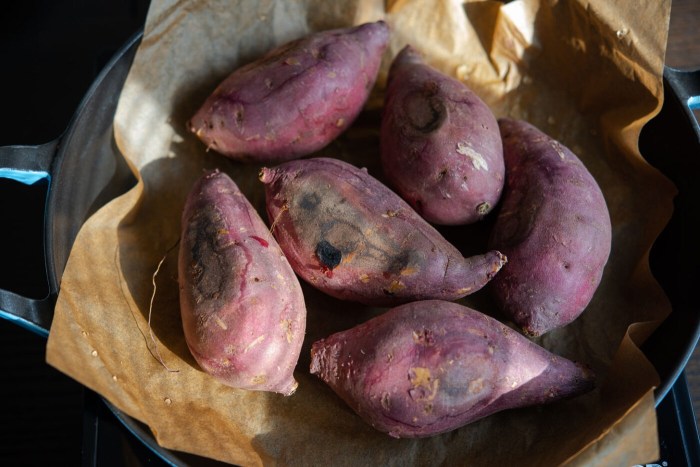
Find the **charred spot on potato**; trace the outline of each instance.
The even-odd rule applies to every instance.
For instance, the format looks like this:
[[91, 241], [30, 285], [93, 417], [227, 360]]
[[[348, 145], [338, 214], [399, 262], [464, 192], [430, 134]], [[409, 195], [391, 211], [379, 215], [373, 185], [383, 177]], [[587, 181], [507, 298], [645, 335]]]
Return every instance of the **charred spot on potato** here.
[[218, 300], [225, 289], [225, 284], [230, 276], [228, 262], [221, 252], [221, 247], [217, 233], [225, 227], [213, 212], [209, 211], [202, 215], [195, 217], [188, 227], [187, 236], [190, 240], [191, 247], [190, 252], [192, 260], [190, 271], [196, 301], [209, 300]]
[[435, 96], [429, 91], [420, 91], [409, 94], [405, 99], [405, 115], [407, 115], [409, 124], [415, 129], [424, 133], [429, 133], [439, 128], [446, 118], [447, 110], [442, 100]]
[[391, 274], [397, 275], [401, 273], [409, 265], [411, 258], [411, 252], [408, 250], [403, 250], [397, 255], [392, 259], [387, 272]]
[[304, 193], [298, 205], [303, 209], [307, 211], [314, 211], [318, 207], [321, 202], [321, 199], [318, 193], [313, 192], [311, 193]]
[[325, 240], [320, 240], [317, 245], [315, 252], [322, 266], [332, 270], [339, 265], [342, 259], [342, 253], [339, 249], [335, 247], [329, 242]]

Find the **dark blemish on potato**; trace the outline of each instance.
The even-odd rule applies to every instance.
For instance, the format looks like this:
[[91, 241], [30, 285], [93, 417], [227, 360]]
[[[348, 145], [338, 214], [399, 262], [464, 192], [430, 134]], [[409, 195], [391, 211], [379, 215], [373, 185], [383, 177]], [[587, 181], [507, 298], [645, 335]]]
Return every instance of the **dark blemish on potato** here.
[[418, 91], [407, 95], [404, 101], [404, 111], [410, 125], [415, 129], [424, 133], [429, 133], [439, 128], [445, 120], [447, 112], [444, 104], [441, 99], [437, 98], [429, 91]]
[[204, 300], [210, 300], [215, 301], [221, 298], [222, 294], [225, 290], [225, 284], [230, 280], [232, 268], [228, 256], [221, 252], [222, 247], [227, 245], [219, 245], [217, 233], [226, 227], [215, 210], [205, 210], [191, 221], [187, 228], [188, 243], [191, 245], [190, 250], [192, 261], [190, 271], [193, 287], [192, 291], [196, 302], [200, 303]]
[[244, 116], [243, 107], [239, 107], [235, 110], [234, 114], [234, 118], [235, 116], [236, 123], [239, 127], [242, 126]]
[[439, 181], [443, 179], [447, 174], [448, 172], [448, 168], [444, 168], [440, 171], [439, 171], [436, 177], [437, 180]]
[[321, 264], [330, 270], [332, 270], [339, 265], [342, 259], [342, 252], [327, 241], [325, 240], [320, 240], [317, 245], [315, 252]]
[[391, 274], [397, 275], [409, 265], [411, 257], [411, 252], [408, 250], [403, 250], [397, 255], [393, 257], [390, 264], [387, 272]]
[[318, 207], [321, 202], [321, 199], [318, 193], [312, 192], [314, 193], [305, 193], [302, 197], [298, 205], [303, 209], [307, 211], [314, 211]]

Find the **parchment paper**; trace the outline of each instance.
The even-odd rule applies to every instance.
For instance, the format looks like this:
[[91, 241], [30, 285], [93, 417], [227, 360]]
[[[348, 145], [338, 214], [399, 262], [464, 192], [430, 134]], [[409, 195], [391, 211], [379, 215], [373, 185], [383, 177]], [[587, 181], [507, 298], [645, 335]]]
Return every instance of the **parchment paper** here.
[[[122, 94], [114, 124], [115, 140], [138, 179], [137, 186], [96, 213], [81, 229], [64, 274], [47, 349], [47, 362], [104, 396], [123, 412], [149, 425], [161, 446], [241, 465], [573, 465], [631, 465], [655, 460], [659, 453], [652, 391], [659, 378], [638, 347], [670, 311], [669, 303], [649, 272], [648, 249], [670, 217], [675, 187], [641, 159], [637, 146], [640, 129], [662, 106], [662, 72], [671, 0], [577, 1], [560, 2], [517, 0], [506, 5], [491, 1], [354, 0], [343, 2], [316, 0], [153, 0], [142, 41]], [[465, 81], [490, 105], [496, 115], [525, 118], [573, 149], [582, 159], [603, 188], [613, 221], [613, 249], [601, 285], [589, 307], [577, 321], [540, 339], [539, 343], [556, 353], [591, 365], [600, 377], [597, 389], [587, 395], [547, 406], [505, 411], [444, 435], [420, 440], [393, 439], [369, 427], [308, 371], [310, 342], [381, 312], [334, 300], [304, 285], [308, 309], [308, 331], [296, 375], [300, 386], [292, 397], [227, 388], [202, 372], [187, 351], [180, 323], [176, 263], [180, 216], [186, 194], [205, 168], [218, 168], [230, 174], [263, 214], [258, 168], [234, 163], [205, 148], [184, 125], [213, 87], [236, 67], [259, 56], [275, 45], [317, 30], [347, 26], [384, 18], [392, 29], [392, 38], [377, 85], [364, 113], [347, 133], [320, 153], [360, 164], [381, 179], [378, 161], [379, 114], [388, 64], [407, 42], [423, 52], [432, 65]], [[466, 254], [484, 251], [489, 220], [480, 225], [442, 230]], [[483, 290], [463, 302], [502, 319]], [[164, 257], [155, 281], [155, 295], [151, 277]]]

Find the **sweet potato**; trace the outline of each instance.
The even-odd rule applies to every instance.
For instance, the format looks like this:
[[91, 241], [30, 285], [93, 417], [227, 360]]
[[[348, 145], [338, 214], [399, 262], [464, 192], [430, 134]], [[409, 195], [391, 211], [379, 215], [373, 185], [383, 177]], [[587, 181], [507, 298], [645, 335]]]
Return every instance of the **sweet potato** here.
[[310, 371], [321, 379], [361, 417], [376, 429], [395, 437], [427, 437], [452, 430], [502, 410], [548, 403], [581, 394], [594, 387], [594, 374], [586, 367], [551, 353], [494, 319], [477, 311], [452, 302], [429, 300], [401, 305], [355, 327], [332, 335], [313, 343]]
[[424, 63], [419, 53], [410, 46], [406, 46], [395, 58], [390, 69], [381, 126], [381, 162], [388, 184], [429, 222], [446, 225], [470, 224], [479, 221], [489, 213], [499, 201], [504, 183], [504, 167], [502, 143], [496, 119], [489, 107], [465, 84]]
[[298, 386], [292, 374], [298, 361], [305, 330], [306, 309], [299, 281], [263, 221], [232, 180], [224, 173], [213, 171], [201, 177], [188, 196], [182, 217], [182, 232], [179, 255], [180, 308], [186, 342], [193, 356], [202, 369], [224, 383], [237, 388], [278, 392], [289, 396]]
[[273, 233], [297, 274], [314, 286], [332, 296], [371, 305], [393, 305], [412, 300], [432, 298], [457, 299], [479, 290], [496, 274], [506, 260], [498, 251], [491, 251], [482, 255], [466, 258], [397, 195], [367, 172], [340, 160], [328, 158], [313, 158], [286, 162], [276, 167], [261, 169], [261, 180], [265, 185], [267, 211]]
[[527, 122], [503, 118], [499, 123], [502, 134], [507, 177], [501, 206], [488, 244], [508, 255], [509, 261], [492, 284], [491, 289], [500, 307], [529, 335], [536, 336], [565, 325], [576, 319], [588, 305], [599, 285], [611, 248], [611, 222], [605, 199], [596, 181], [581, 161], [567, 148]]
[[260, 59], [236, 70], [221, 83], [191, 119], [188, 126], [208, 147], [236, 160], [259, 162], [277, 162], [303, 156], [325, 147], [352, 123], [363, 107], [376, 79], [382, 56], [389, 39], [389, 28], [382, 20], [350, 28], [319, 32], [276, 48]]

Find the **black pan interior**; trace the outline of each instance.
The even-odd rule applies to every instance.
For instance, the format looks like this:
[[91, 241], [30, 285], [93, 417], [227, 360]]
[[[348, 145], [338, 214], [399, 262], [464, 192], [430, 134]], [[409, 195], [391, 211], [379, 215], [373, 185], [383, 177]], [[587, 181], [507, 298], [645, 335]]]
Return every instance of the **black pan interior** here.
[[653, 274], [665, 291], [672, 304], [672, 312], [641, 348], [660, 374], [662, 383], [656, 392], [657, 405], [668, 392], [689, 359], [697, 342], [700, 329], [700, 314], [697, 300], [693, 296], [700, 274], [700, 244], [697, 240], [696, 226], [700, 225], [700, 185], [695, 179], [700, 170], [700, 143], [696, 124], [681, 90], [673, 88], [674, 70], [666, 70], [664, 82], [664, 103], [660, 113], [644, 127], [640, 136], [639, 148], [646, 160], [674, 182], [679, 191], [674, 201], [674, 211], [671, 220], [654, 245], [650, 253], [650, 263]]

